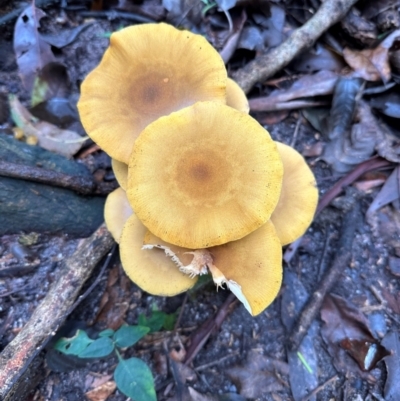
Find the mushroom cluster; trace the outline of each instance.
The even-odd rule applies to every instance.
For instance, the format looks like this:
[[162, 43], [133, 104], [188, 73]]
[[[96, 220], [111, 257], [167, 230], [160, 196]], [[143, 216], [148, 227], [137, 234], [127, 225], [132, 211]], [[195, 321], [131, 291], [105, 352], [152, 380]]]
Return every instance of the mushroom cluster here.
[[311, 223], [316, 207], [318, 194], [313, 174], [300, 154], [290, 147], [272, 140], [267, 131], [254, 119], [248, 115], [249, 109], [245, 94], [235, 82], [228, 78], [223, 61], [214, 48], [201, 36], [161, 23], [128, 27], [114, 34], [99, 66], [93, 70], [83, 82], [78, 106], [82, 122], [88, 134], [112, 159], [112, 166], [120, 187], [108, 196], [105, 207], [105, 221], [114, 238], [120, 245], [121, 262], [128, 276], [145, 291], [155, 295], [171, 296], [190, 289], [200, 275], [210, 273], [217, 287], [227, 286], [240, 300], [252, 315], [260, 314], [277, 296], [282, 280], [282, 247], [300, 237]]

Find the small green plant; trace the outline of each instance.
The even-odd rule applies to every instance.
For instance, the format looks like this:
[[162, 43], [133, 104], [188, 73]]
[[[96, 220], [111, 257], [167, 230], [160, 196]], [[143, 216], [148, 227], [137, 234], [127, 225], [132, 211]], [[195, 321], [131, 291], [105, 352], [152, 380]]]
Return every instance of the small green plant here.
[[217, 3], [213, 0], [201, 0], [201, 1], [204, 5], [201, 12], [204, 17], [206, 13], [213, 8], [217, 6]]
[[87, 333], [82, 330], [78, 330], [75, 336], [71, 338], [60, 338], [53, 347], [64, 354], [76, 356], [80, 358], [99, 358], [108, 356], [114, 351], [118, 358], [119, 362], [114, 372], [114, 379], [118, 388], [122, 393], [136, 401], [156, 401], [156, 396], [153, 377], [149, 368], [144, 362], [137, 358], [123, 359], [118, 349], [125, 348], [132, 346], [148, 333], [152, 329], [144, 326], [133, 326], [123, 325], [117, 331], [107, 329], [99, 333], [98, 338], [94, 340], [88, 337]]

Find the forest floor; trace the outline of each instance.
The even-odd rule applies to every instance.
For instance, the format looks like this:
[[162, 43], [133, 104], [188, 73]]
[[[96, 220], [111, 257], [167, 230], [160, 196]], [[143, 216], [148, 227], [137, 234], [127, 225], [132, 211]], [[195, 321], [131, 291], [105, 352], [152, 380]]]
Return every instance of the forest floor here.
[[[248, 91], [251, 113], [269, 132], [273, 139], [290, 145], [303, 155], [315, 175], [321, 199], [328, 199], [295, 249], [284, 247], [283, 284], [278, 296], [270, 306], [258, 316], [252, 317], [240, 302], [229, 297], [229, 290], [217, 290], [212, 282], [206, 280], [187, 293], [171, 297], [156, 297], [143, 291], [126, 277], [116, 248], [109, 260], [102, 259], [82, 289], [86, 296], [65, 318], [55, 337], [72, 337], [79, 328], [94, 339], [101, 330], [146, 322], [154, 325], [153, 330], [132, 347], [122, 350], [122, 358], [138, 357], [148, 365], [153, 375], [158, 400], [217, 400], [400, 400], [400, 339], [400, 220], [398, 151], [400, 106], [396, 37], [386, 41], [400, 26], [399, 9], [389, 1], [377, 3], [366, 0], [352, 8], [350, 14], [335, 24], [309, 48], [301, 50], [296, 59], [273, 75], [264, 77]], [[31, 107], [32, 91], [26, 90], [26, 71], [18, 63], [13, 44], [20, 42], [16, 23], [22, 3], [1, 0], [0, 16], [0, 135], [10, 138], [16, 135], [15, 105], [9, 99], [12, 94], [37, 118], [85, 136], [76, 108], [83, 79], [99, 62], [109, 44], [109, 34], [134, 23], [165, 21], [204, 35], [221, 54], [231, 53], [226, 62], [229, 75], [233, 76], [255, 58], [278, 46], [293, 32], [314, 16], [319, 6], [319, 1], [236, 1], [224, 12], [212, 1], [119, 0], [118, 6], [110, 1], [41, 2], [37, 5], [47, 13], [40, 21], [40, 31], [48, 42], [62, 41], [49, 47], [56, 63], [63, 68], [50, 70], [45, 80], [58, 89], [44, 96], [42, 109]], [[72, 158], [87, 168], [103, 192], [89, 195], [100, 199], [99, 213], [79, 231], [46, 230], [46, 220], [53, 220], [50, 212], [27, 213], [32, 229], [27, 231], [25, 223], [12, 223], [19, 208], [0, 211], [0, 352], [17, 337], [65, 268], [63, 262], [74, 254], [82, 238], [89, 236], [101, 222], [105, 195], [117, 187], [109, 157], [88, 139]], [[116, 356], [86, 360], [64, 355], [54, 350], [54, 339], [48, 338], [44, 349], [23, 365], [35, 364], [35, 370], [26, 380], [29, 384], [6, 400], [79, 401], [83, 400], [120, 401], [128, 399], [116, 387], [113, 376], [118, 360]], [[64, 99], [63, 122], [56, 118], [58, 111], [49, 111], [53, 98]], [[22, 181], [16, 178], [4, 178], [0, 171], [0, 192], [9, 181]], [[380, 168], [374, 168], [374, 156], [383, 162]], [[19, 143], [30, 142], [26, 130]], [[230, 31], [227, 12], [234, 25]], [[302, 340], [295, 334], [302, 331], [305, 336]], [[69, 206], [63, 203], [58, 206], [68, 211]], [[37, 219], [45, 221], [38, 228]], [[194, 355], [188, 363], [188, 352]], [[194, 352], [190, 343], [198, 345]], [[270, 100], [257, 102], [262, 97]]]

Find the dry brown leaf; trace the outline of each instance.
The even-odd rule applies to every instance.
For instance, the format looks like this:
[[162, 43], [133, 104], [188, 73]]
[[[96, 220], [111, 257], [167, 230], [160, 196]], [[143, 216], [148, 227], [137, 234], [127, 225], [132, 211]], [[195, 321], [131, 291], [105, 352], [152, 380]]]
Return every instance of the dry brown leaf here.
[[98, 387], [84, 394], [91, 401], [104, 401], [115, 391], [116, 387], [116, 383], [113, 381], [109, 381], [105, 383], [104, 383]]
[[391, 70], [389, 62], [389, 50], [395, 41], [400, 35], [400, 30], [396, 30], [390, 35], [374, 49], [367, 49], [359, 51], [346, 48], [343, 51], [343, 56], [348, 64], [353, 68], [358, 76], [363, 78], [368, 81], [377, 81], [381, 80], [384, 82], [388, 82], [391, 76]]
[[55, 58], [51, 50], [51, 46], [42, 39], [39, 34], [38, 29], [40, 25], [40, 19], [46, 15], [43, 11], [30, 4], [21, 14], [16, 22], [14, 36], [14, 50], [21, 78], [26, 89], [30, 92], [33, 87], [36, 76], [43, 68], [47, 64], [55, 61]]
[[20, 102], [16, 96], [10, 96], [10, 106], [13, 119], [15, 123], [23, 132], [26, 138], [37, 138], [38, 142], [38, 145], [45, 149], [62, 155], [66, 157], [71, 157], [82, 147], [83, 143], [87, 138], [82, 137], [74, 131], [61, 129], [54, 125], [44, 121], [37, 120]]

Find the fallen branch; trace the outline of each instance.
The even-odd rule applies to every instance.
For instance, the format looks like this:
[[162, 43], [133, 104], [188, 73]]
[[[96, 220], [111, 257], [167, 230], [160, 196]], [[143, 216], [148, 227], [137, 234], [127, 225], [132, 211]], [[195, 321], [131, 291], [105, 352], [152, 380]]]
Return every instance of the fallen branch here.
[[30, 381], [23, 376], [35, 358], [55, 333], [66, 318], [82, 287], [98, 263], [111, 248], [114, 242], [106, 228], [103, 224], [92, 236], [81, 241], [77, 249], [72, 256], [65, 260], [63, 267], [59, 269], [60, 273], [58, 280], [54, 282], [48, 293], [19, 334], [7, 345], [0, 355], [0, 400], [12, 400], [11, 395], [19, 391], [19, 387], [24, 385], [24, 379]]
[[244, 67], [233, 74], [233, 77], [247, 94], [257, 82], [264, 81], [279, 71], [287, 65], [298, 55], [307, 48], [311, 47], [320, 36], [330, 27], [336, 23], [346, 15], [349, 10], [358, 0], [325, 0], [313, 17], [308, 20], [304, 25], [293, 32], [288, 39], [279, 46], [253, 60]]
[[352, 245], [358, 220], [360, 219], [360, 207], [357, 199], [353, 198], [353, 206], [351, 210], [345, 214], [341, 231], [335, 259], [324, 277], [320, 282], [316, 291], [315, 291], [302, 311], [299, 319], [293, 329], [289, 339], [289, 349], [293, 351], [297, 350], [320, 309], [327, 293], [329, 292], [351, 260], [352, 249]]
[[51, 170], [15, 163], [0, 161], [0, 176], [3, 176], [37, 182], [72, 190], [78, 193], [86, 195], [94, 193], [96, 185], [93, 179], [88, 176], [80, 175], [74, 176]]

